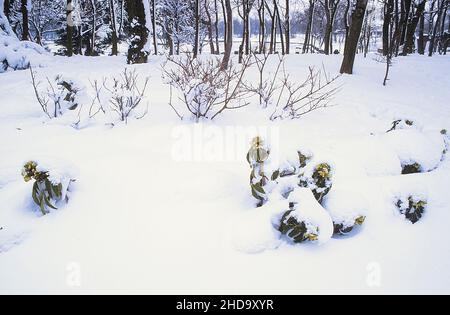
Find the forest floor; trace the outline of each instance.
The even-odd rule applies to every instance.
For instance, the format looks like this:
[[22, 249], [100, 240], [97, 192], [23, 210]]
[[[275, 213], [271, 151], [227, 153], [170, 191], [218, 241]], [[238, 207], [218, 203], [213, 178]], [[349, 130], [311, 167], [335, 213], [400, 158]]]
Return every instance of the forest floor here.
[[[150, 101], [148, 116], [112, 127], [94, 119], [80, 129], [70, 126], [77, 118], [46, 119], [35, 99], [28, 70], [0, 74], [0, 229], [0, 293], [150, 293], [195, 294], [414, 293], [450, 293], [450, 251], [447, 244], [450, 240], [450, 193], [450, 157], [440, 162], [442, 149], [441, 130], [450, 130], [450, 58], [443, 56], [428, 57], [412, 56], [395, 59], [387, 87], [382, 86], [384, 66], [371, 55], [365, 59], [357, 57], [354, 75], [341, 77], [338, 82], [343, 85], [333, 102], [336, 106], [314, 112], [297, 120], [269, 121], [270, 109], [261, 109], [256, 102], [243, 109], [227, 112], [213, 122], [181, 122], [168, 105], [169, 89], [161, 77], [161, 58], [151, 58], [150, 64], [134, 66], [142, 78], [151, 75], [147, 96]], [[255, 208], [249, 185], [250, 170], [245, 157], [248, 142], [238, 142], [243, 132], [249, 137], [265, 131], [280, 148], [306, 147], [335, 168], [333, 190], [351, 192], [366, 199], [367, 220], [361, 229], [346, 237], [336, 237], [322, 246], [311, 244], [293, 245], [283, 241], [273, 243], [264, 232], [252, 234], [256, 220], [249, 222], [249, 234], [243, 237], [235, 232], [242, 222], [244, 216]], [[75, 189], [68, 204], [46, 216], [41, 216], [31, 200], [31, 183], [25, 183], [20, 174], [22, 163], [42, 156], [71, 163], [77, 171]], [[40, 80], [60, 74], [75, 79], [89, 89], [93, 80], [119, 74], [126, 66], [123, 57], [71, 58], [56, 57], [46, 67], [35, 69]], [[333, 75], [338, 73], [342, 56], [292, 55], [286, 61], [293, 80], [303, 80], [310, 65], [323, 66]], [[395, 196], [415, 194], [426, 195], [428, 205], [423, 219], [414, 226], [396, 213]], [[408, 154], [425, 164], [436, 164], [437, 169], [423, 174], [401, 175], [401, 161]], [[386, 135], [395, 119], [414, 120], [414, 127]]]

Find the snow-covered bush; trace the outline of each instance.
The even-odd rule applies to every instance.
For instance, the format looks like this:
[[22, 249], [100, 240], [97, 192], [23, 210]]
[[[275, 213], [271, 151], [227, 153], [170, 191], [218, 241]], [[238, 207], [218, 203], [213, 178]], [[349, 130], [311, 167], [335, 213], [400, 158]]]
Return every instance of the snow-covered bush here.
[[126, 68], [120, 75], [119, 77], [114, 77], [110, 79], [104, 79], [103, 87], [109, 92], [109, 105], [112, 112], [116, 113], [121, 121], [127, 123], [130, 118], [141, 119], [148, 113], [148, 102], [145, 108], [141, 106], [145, 99], [145, 94], [149, 81], [149, 77], [145, 78], [142, 84], [139, 84], [139, 76], [136, 70], [130, 70]]
[[368, 204], [366, 199], [355, 192], [353, 192], [342, 190], [333, 190], [333, 191], [324, 198], [324, 207], [328, 212], [333, 220], [334, 228], [334, 234], [339, 235], [345, 235], [353, 231], [357, 227], [363, 225], [366, 219], [367, 205]]
[[58, 205], [62, 202], [68, 202], [71, 184], [75, 181], [70, 174], [65, 174], [59, 170], [56, 169], [52, 170], [48, 167], [43, 166], [34, 161], [29, 161], [24, 166], [22, 170], [22, 175], [26, 183], [34, 180], [32, 191], [32, 199], [39, 207], [43, 215], [49, 214], [51, 208], [52, 209], [56, 210]]
[[170, 105], [181, 119], [188, 115], [197, 122], [201, 119], [214, 119], [226, 110], [238, 109], [248, 105], [244, 100], [246, 96], [250, 93], [245, 87], [243, 79], [245, 74], [251, 65], [251, 59], [247, 58], [241, 66], [231, 64], [226, 70], [222, 69], [221, 59], [215, 57], [207, 58], [196, 58], [190, 53], [186, 53], [185, 56], [169, 56], [166, 64], [163, 65], [163, 76], [167, 84], [179, 93], [178, 98], [185, 108], [184, 113], [177, 109], [171, 96]]
[[36, 78], [36, 73], [30, 68], [32, 83], [36, 99], [44, 113], [46, 114], [48, 118], [56, 118], [62, 116], [68, 111], [74, 111], [79, 107], [78, 94], [82, 89], [81, 85], [72, 80], [61, 75], [57, 75], [53, 80], [46, 78], [46, 89], [40, 89], [42, 82], [38, 82]]
[[8, 69], [19, 70], [28, 69], [31, 64], [40, 64], [39, 60], [42, 55], [48, 55], [44, 48], [34, 43], [27, 41], [20, 41], [12, 30], [8, 20], [4, 14], [3, 5], [3, 1], [0, 1], [0, 73], [7, 71]]
[[318, 241], [319, 243], [323, 243], [329, 240], [333, 234], [333, 223], [330, 216], [322, 206], [318, 204], [310, 189], [304, 188], [298, 188], [292, 193], [291, 193], [288, 200], [289, 202], [290, 209], [283, 214], [278, 227], [279, 231], [295, 243], [302, 243], [308, 241]]
[[406, 198], [404, 197], [398, 198], [396, 205], [401, 215], [405, 216], [406, 219], [410, 221], [414, 224], [418, 222], [423, 216], [426, 210], [427, 204], [427, 200], [421, 196], [410, 196]]
[[322, 204], [324, 198], [330, 191], [332, 187], [332, 171], [331, 166], [327, 163], [322, 163], [312, 168], [306, 169], [304, 173], [300, 177], [300, 187], [310, 188], [318, 202]]
[[446, 146], [445, 134], [444, 136], [438, 132], [434, 131], [425, 132], [414, 128], [408, 129], [397, 129], [383, 135], [381, 137], [385, 144], [390, 147], [392, 151], [396, 153], [400, 161], [402, 170], [402, 174], [421, 173], [433, 171], [440, 165]]

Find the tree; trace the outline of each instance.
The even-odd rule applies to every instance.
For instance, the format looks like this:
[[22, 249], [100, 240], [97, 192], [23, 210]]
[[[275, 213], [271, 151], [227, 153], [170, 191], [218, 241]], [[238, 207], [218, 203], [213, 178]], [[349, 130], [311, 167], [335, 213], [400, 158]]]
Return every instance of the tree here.
[[333, 52], [332, 51], [332, 36], [334, 23], [338, 7], [340, 3], [340, 0], [322, 0], [321, 3], [325, 11], [326, 20], [326, 24], [324, 38], [324, 50], [326, 55], [328, 55]]
[[194, 58], [198, 58], [197, 57], [199, 53], [200, 45], [200, 0], [195, 0], [195, 34], [194, 51], [193, 56], [194, 54]]
[[426, 0], [422, 0], [417, 6], [416, 10], [414, 14], [411, 19], [409, 19], [407, 27], [405, 43], [403, 47], [403, 55], [411, 54], [413, 52], [414, 46], [414, 38], [415, 34], [419, 21], [423, 15], [425, 8]]
[[73, 25], [74, 19], [73, 14], [74, 8], [72, 0], [67, 0], [67, 6], [66, 10], [67, 16], [67, 38], [66, 49], [66, 53], [69, 57], [73, 56]]
[[26, 41], [30, 39], [29, 20], [29, 9], [30, 11], [32, 7], [31, 2], [31, 0], [21, 0], [21, 4], [22, 22], [22, 40]]
[[131, 40], [130, 45], [128, 51], [128, 55], [127, 60], [129, 64], [135, 64], [146, 63], [148, 60], [149, 53], [146, 46], [148, 40], [149, 32], [147, 28], [146, 17], [146, 12], [145, 7], [143, 2], [148, 0], [126, 0], [126, 9], [128, 16], [130, 27], [130, 32]]
[[231, 4], [231, 0], [224, 0], [225, 1], [226, 21], [227, 21], [226, 26], [226, 40], [225, 53], [222, 62], [221, 66], [222, 70], [224, 70], [228, 69], [232, 51], [233, 41], [233, 23], [232, 25], [233, 17], [233, 13]]
[[118, 52], [118, 30], [117, 25], [116, 8], [114, 0], [109, 0], [110, 21], [111, 26], [111, 30], [112, 50], [112, 55], [117, 56]]
[[342, 63], [340, 72], [343, 73], [352, 74], [359, 39], [367, 7], [368, 0], [357, 0], [355, 8], [352, 13], [351, 23], [350, 26], [348, 40], [345, 46], [344, 54], [344, 58]]

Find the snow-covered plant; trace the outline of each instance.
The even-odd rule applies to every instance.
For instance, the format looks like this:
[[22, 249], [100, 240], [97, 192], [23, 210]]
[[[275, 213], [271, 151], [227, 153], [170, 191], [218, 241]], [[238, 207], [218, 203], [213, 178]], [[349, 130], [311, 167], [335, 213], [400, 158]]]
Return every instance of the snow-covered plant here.
[[311, 174], [302, 174], [300, 177], [300, 181], [299, 185], [302, 187], [309, 188], [311, 189], [318, 202], [322, 204], [324, 198], [330, 191], [332, 187], [332, 170], [330, 165], [326, 163], [321, 163], [314, 168]]
[[423, 171], [423, 170], [422, 166], [418, 163], [416, 162], [412, 162], [414, 163], [407, 163], [403, 164], [402, 162], [402, 174], [404, 175], [411, 174], [422, 173]]
[[213, 57], [209, 58], [196, 58], [190, 53], [186, 53], [185, 56], [169, 56], [166, 63], [163, 67], [163, 76], [166, 82], [171, 88], [175, 88], [179, 93], [179, 99], [184, 106], [185, 110], [184, 116], [176, 109], [171, 96], [170, 105], [182, 120], [186, 115], [191, 116], [197, 123], [201, 118], [213, 120], [222, 113], [227, 110], [239, 109], [249, 104], [243, 100], [250, 92], [245, 88], [243, 79], [245, 74], [251, 65], [251, 57], [247, 58], [242, 65], [238, 66], [231, 64], [227, 70], [222, 69], [220, 58]]
[[272, 179], [272, 181], [276, 180], [279, 175], [279, 172], [275, 172], [271, 175], [266, 174], [265, 163], [268, 159], [270, 154], [270, 149], [265, 145], [264, 141], [261, 137], [257, 137], [253, 139], [251, 147], [247, 155], [247, 160], [252, 170], [250, 177], [250, 184], [253, 197], [259, 201], [258, 206], [262, 206], [267, 200], [268, 196], [268, 191], [266, 191], [265, 187]]
[[386, 132], [388, 133], [395, 130], [402, 129], [406, 129], [411, 127], [415, 125], [414, 121], [413, 120], [405, 119], [400, 119], [393, 121], [391, 129], [390, 129]]
[[103, 86], [109, 93], [109, 103], [111, 110], [119, 116], [120, 121], [127, 123], [130, 118], [142, 119], [147, 114], [148, 110], [148, 105], [141, 110], [139, 110], [142, 104], [145, 100], [145, 94], [150, 77], [145, 78], [142, 84], [139, 84], [139, 76], [135, 70], [125, 69], [118, 78], [114, 77], [109, 80], [104, 80]]
[[287, 237], [294, 243], [302, 243], [307, 241], [323, 243], [329, 240], [333, 234], [333, 223], [329, 214], [316, 200], [310, 189], [297, 187], [294, 192], [291, 193], [288, 199], [289, 205], [289, 210], [282, 215], [278, 228], [279, 232]]
[[22, 170], [22, 175], [26, 183], [34, 180], [32, 191], [32, 199], [39, 207], [43, 215], [49, 214], [51, 208], [52, 209], [56, 210], [58, 203], [63, 201], [68, 202], [70, 189], [70, 185], [74, 180], [70, 178], [62, 178], [58, 176], [52, 176], [49, 170], [39, 167], [38, 163], [34, 161], [29, 161], [24, 166]]
[[418, 222], [423, 216], [427, 206], [427, 201], [417, 196], [410, 196], [407, 198], [399, 198], [396, 203], [396, 205], [400, 213], [400, 214], [404, 215], [406, 219], [410, 221], [414, 224]]
[[47, 86], [45, 90], [41, 90], [40, 88], [41, 82], [36, 81], [36, 73], [30, 68], [33, 89], [34, 89], [36, 99], [44, 113], [51, 119], [61, 116], [68, 111], [74, 111], [79, 107], [79, 103], [77, 99], [78, 93], [83, 89], [71, 79], [66, 78], [61, 75], [57, 75], [53, 80], [46, 78]]
[[282, 217], [280, 225], [279, 230], [282, 234], [287, 236], [295, 243], [302, 243], [306, 241], [317, 241], [319, 232], [318, 227], [308, 223], [299, 220], [296, 214], [295, 210], [289, 210]]
[[338, 190], [334, 190], [325, 197], [323, 205], [332, 218], [334, 227], [334, 235], [346, 235], [353, 231], [356, 228], [363, 225], [366, 219], [367, 208], [368, 204], [366, 198], [354, 191]]

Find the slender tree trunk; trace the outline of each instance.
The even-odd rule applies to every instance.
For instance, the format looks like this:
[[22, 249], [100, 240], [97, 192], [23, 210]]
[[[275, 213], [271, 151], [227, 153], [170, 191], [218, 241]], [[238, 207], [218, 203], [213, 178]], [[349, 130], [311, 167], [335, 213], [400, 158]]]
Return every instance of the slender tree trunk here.
[[392, 18], [392, 17], [394, 10], [394, 0], [385, 0], [384, 6], [384, 10], [383, 31], [382, 39], [383, 43], [383, 56], [387, 56], [389, 52], [390, 40], [390, 29]]
[[97, 19], [97, 9], [95, 0], [91, 0], [92, 12], [92, 25], [91, 38], [91, 42], [89, 54], [90, 56], [94, 56], [95, 55], [96, 45], [96, 39]]
[[344, 13], [344, 20], [345, 38], [345, 43], [347, 42], [349, 31], [349, 13], [351, 5], [351, 0], [347, 0], [347, 2]]
[[352, 17], [351, 22], [349, 34], [348, 41], [345, 46], [344, 57], [341, 68], [340, 72], [342, 73], [353, 74], [353, 68], [359, 39], [367, 7], [368, 0], [357, 0], [355, 9], [352, 13]]
[[193, 57], [196, 59], [199, 53], [200, 37], [199, 39], [200, 33], [200, 0], [195, 0], [195, 39]]
[[228, 28], [227, 11], [227, 9], [224, 0], [221, 0], [222, 11], [224, 23], [224, 51], [226, 51], [227, 45]]
[[220, 53], [219, 34], [219, 14], [217, 0], [214, 0], [215, 17], [214, 26], [215, 37], [216, 53], [218, 56]]
[[411, 19], [410, 20], [407, 27], [405, 43], [403, 47], [403, 55], [405, 55], [413, 53], [414, 45], [414, 38], [417, 26], [424, 12], [426, 1], [424, 0], [422, 2], [418, 4], [416, 11], [413, 18]]
[[158, 55], [158, 44], [157, 40], [156, 23], [156, 0], [152, 0], [152, 23], [153, 41], [154, 51], [154, 55]]
[[405, 44], [406, 39], [406, 35], [408, 24], [409, 17], [411, 10], [412, 0], [402, 0], [402, 4], [401, 27], [401, 31], [400, 46]]
[[233, 17], [233, 12], [231, 4], [231, 0], [225, 0], [226, 14], [227, 25], [226, 26], [226, 45], [224, 57], [221, 66], [222, 70], [224, 70], [228, 69], [232, 51], [233, 41], [233, 23], [232, 25]]
[[259, 25], [259, 53], [261, 54], [266, 52], [266, 44], [265, 46], [266, 36], [265, 11], [264, 0], [260, 0], [260, 4], [258, 9]]
[[21, 5], [22, 21], [23, 27], [22, 36], [22, 40], [26, 41], [30, 39], [29, 20], [28, 3], [29, 5], [28, 0], [21, 0]]
[[285, 34], [286, 50], [286, 54], [290, 54], [290, 38], [291, 34], [290, 29], [290, 0], [286, 0], [286, 4], [285, 21]]
[[73, 56], [73, 12], [74, 8], [73, 5], [72, 0], [67, 0], [67, 6], [66, 10], [67, 18], [67, 39], [66, 48], [67, 52], [66, 52], [69, 57]]
[[213, 32], [213, 27], [212, 18], [208, 5], [208, 0], [204, 0], [204, 7], [207, 18], [207, 28], [209, 41], [210, 49], [210, 53], [212, 54], [216, 54], [215, 50]]
[[112, 38], [112, 55], [117, 56], [118, 54], [118, 42], [117, 25], [116, 10], [114, 0], [109, 0], [111, 24]]
[[425, 15], [423, 12], [421, 16], [420, 15], [419, 26], [419, 35], [417, 43], [417, 48], [418, 52], [420, 55], [424, 55], [425, 51], [424, 29], [425, 25]]
[[440, 4], [438, 7], [437, 19], [434, 25], [432, 35], [430, 39], [429, 50], [428, 56], [429, 54], [430, 58], [433, 54], [435, 49], [436, 39], [438, 28], [440, 24], [441, 18], [443, 13], [443, 9], [446, 2], [446, 0], [441, 0]]
[[312, 33], [313, 17], [314, 17], [315, 3], [316, 0], [310, 0], [309, 3], [309, 7], [308, 22], [305, 37], [305, 39], [302, 52], [304, 53], [308, 53], [310, 49], [310, 45]]
[[282, 55], [284, 55], [286, 54], [285, 45], [284, 39], [282, 22], [281, 18], [281, 14], [280, 14], [278, 5], [276, 1], [277, 0], [274, 0], [274, 5], [276, 16], [277, 16], [278, 26], [280, 33], [281, 46], [282, 50]]

